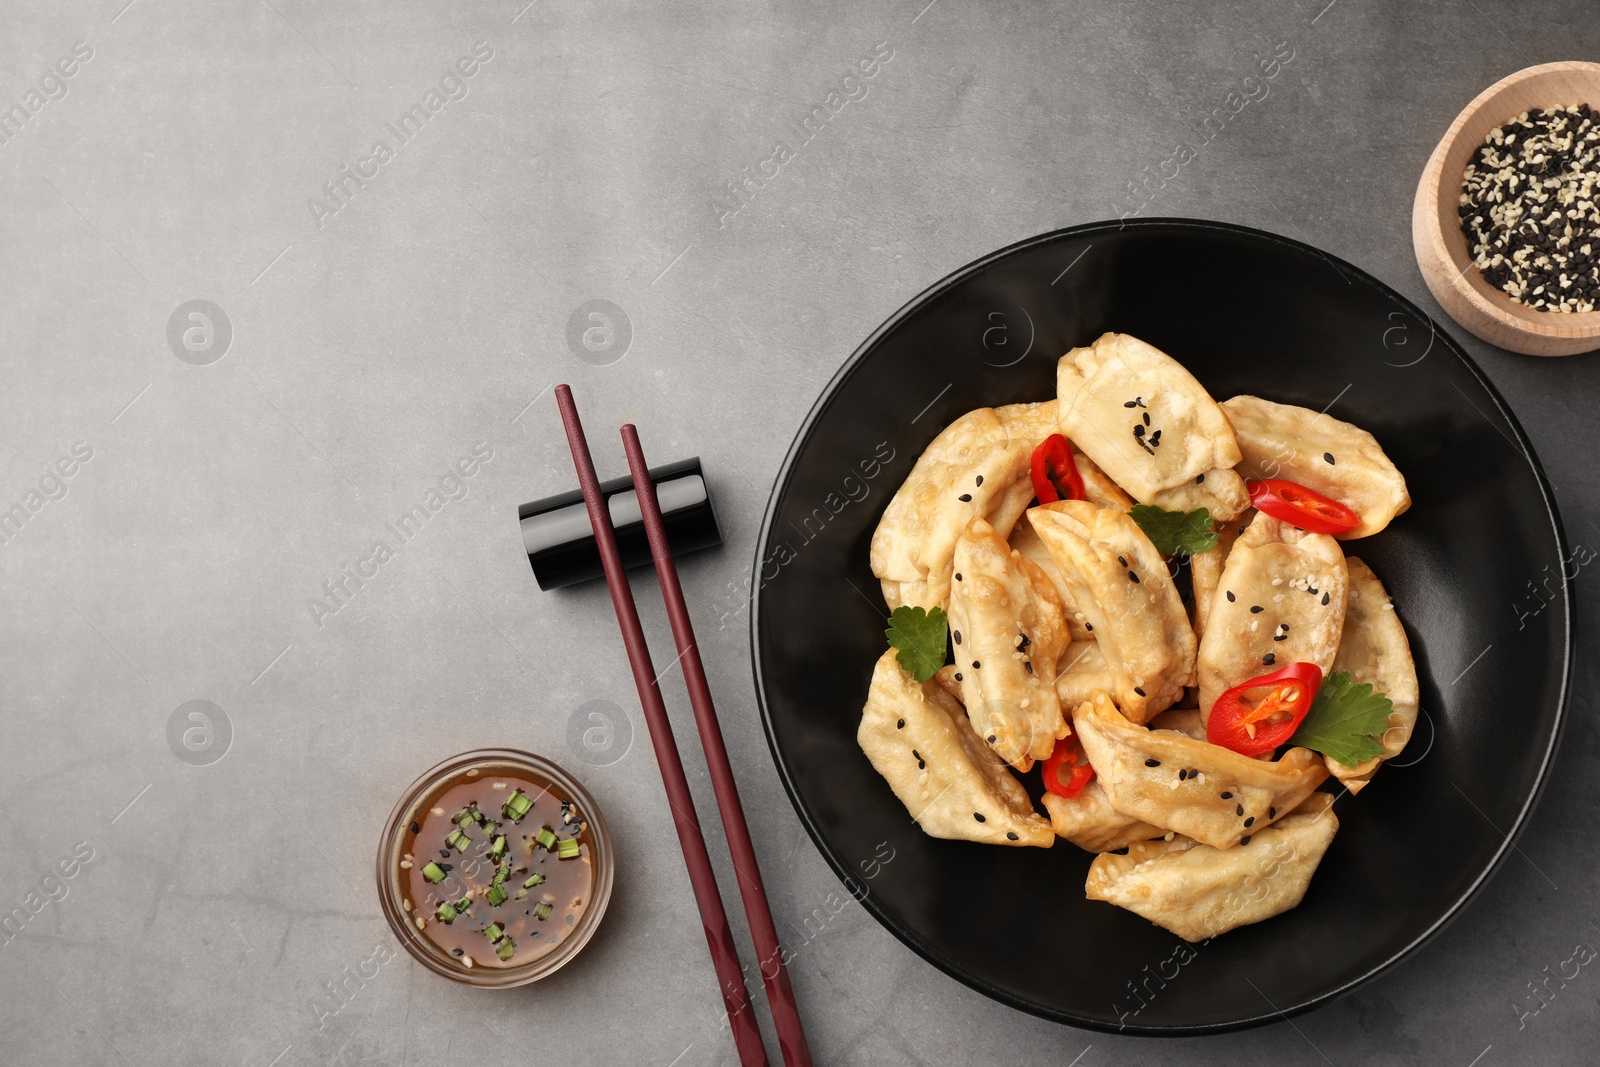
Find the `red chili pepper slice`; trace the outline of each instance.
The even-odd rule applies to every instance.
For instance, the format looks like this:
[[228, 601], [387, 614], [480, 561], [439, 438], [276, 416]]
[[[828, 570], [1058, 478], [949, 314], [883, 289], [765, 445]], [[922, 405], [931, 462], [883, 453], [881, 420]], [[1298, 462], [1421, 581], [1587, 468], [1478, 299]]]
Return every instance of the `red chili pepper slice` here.
[[[1254, 756], [1270, 752], [1289, 740], [1308, 712], [1322, 683], [1323, 672], [1315, 663], [1296, 662], [1271, 673], [1253, 678], [1223, 692], [1213, 705], [1207, 725], [1207, 740], [1247, 756]], [[1254, 695], [1255, 690], [1268, 690], [1264, 695]]]
[[1049, 436], [1034, 450], [1031, 460], [1031, 475], [1036, 498], [1042, 505], [1064, 499], [1085, 500], [1086, 495], [1082, 479], [1077, 468], [1070, 443], [1064, 435], [1057, 433]]
[[1076, 797], [1093, 777], [1095, 772], [1078, 737], [1074, 735], [1057, 741], [1052, 753], [1042, 764], [1042, 774], [1045, 787], [1050, 792], [1066, 798]]
[[1361, 521], [1359, 514], [1346, 506], [1296, 482], [1283, 479], [1265, 479], [1246, 483], [1253, 506], [1262, 512], [1312, 533], [1337, 534], [1355, 528]]

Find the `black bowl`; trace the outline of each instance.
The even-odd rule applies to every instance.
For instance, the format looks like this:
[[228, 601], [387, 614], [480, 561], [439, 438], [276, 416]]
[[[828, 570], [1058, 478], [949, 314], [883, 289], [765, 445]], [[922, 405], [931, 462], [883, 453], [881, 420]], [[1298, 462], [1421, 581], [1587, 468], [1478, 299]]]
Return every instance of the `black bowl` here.
[[[1365, 273], [1305, 245], [1235, 226], [1175, 219], [1086, 225], [1029, 239], [963, 268], [904, 306], [851, 356], [808, 417], [781, 469], [759, 540], [752, 625], [758, 696], [774, 760], [799, 815], [825, 857], [876, 918], [926, 959], [980, 992], [1043, 1017], [1097, 1029], [1152, 1034], [1212, 1032], [1267, 1022], [1331, 1000], [1398, 963], [1458, 914], [1502, 861], [1535, 802], [1557, 741], [1570, 668], [1571, 628], [1562, 531], [1542, 469], [1502, 399], [1460, 348], [1412, 304]], [[994, 847], [925, 837], [856, 745], [855, 734], [873, 663], [883, 651], [886, 610], [868, 564], [868, 544], [881, 512], [925, 446], [946, 424], [972, 408], [1053, 397], [1058, 355], [1109, 330], [1131, 333], [1178, 357], [1217, 398], [1246, 392], [1331, 412], [1373, 432], [1406, 477], [1415, 503], [1382, 534], [1346, 546], [1373, 566], [1394, 596], [1417, 657], [1423, 713], [1412, 745], [1361, 794], [1337, 801], [1341, 828], [1298, 909], [1192, 947], [1130, 912], [1083, 897], [1089, 855], [1062, 841], [1049, 850]]]

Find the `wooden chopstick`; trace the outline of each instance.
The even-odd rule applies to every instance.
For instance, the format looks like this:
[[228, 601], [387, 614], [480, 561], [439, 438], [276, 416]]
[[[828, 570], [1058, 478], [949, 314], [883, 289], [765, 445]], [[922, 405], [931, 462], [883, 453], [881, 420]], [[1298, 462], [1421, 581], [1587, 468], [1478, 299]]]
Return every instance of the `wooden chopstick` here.
[[751, 933], [786, 1067], [810, 1067], [812, 1062], [742, 806], [667, 537], [657, 498], [635, 427], [627, 423], [620, 428], [636, 494], [692, 704]]
[[719, 892], [644, 635], [608, 513], [570, 388], [563, 383], [556, 388], [556, 398], [626, 649], [704, 929], [742, 1067], [765, 1067], [769, 1063], [750, 1004], [736, 947]]

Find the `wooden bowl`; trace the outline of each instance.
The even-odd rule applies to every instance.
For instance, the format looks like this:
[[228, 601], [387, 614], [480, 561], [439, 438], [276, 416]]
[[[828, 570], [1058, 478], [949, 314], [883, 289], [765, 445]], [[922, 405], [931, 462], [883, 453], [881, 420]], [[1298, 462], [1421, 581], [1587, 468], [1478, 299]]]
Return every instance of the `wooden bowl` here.
[[1464, 168], [1491, 130], [1525, 111], [1584, 103], [1600, 109], [1600, 63], [1569, 61], [1539, 65], [1520, 70], [1489, 87], [1462, 110], [1435, 149], [1419, 181], [1413, 205], [1413, 243], [1418, 266], [1432, 294], [1458, 324], [1486, 342], [1520, 353], [1545, 356], [1571, 355], [1600, 348], [1600, 311], [1583, 313], [1542, 312], [1518, 303], [1490, 284], [1473, 265], [1458, 213]]

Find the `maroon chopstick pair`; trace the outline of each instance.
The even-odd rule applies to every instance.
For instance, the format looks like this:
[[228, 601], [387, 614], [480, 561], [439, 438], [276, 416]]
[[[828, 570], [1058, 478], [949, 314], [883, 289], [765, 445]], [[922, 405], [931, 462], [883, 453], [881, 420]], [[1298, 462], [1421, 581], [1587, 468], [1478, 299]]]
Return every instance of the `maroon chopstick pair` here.
[[[564, 384], [556, 388], [556, 398], [662, 778], [707, 939], [742, 1067], [768, 1063], [734, 942], [623, 563], [570, 388]], [[648, 469], [634, 425], [621, 427], [625, 451], [690, 697], [768, 999], [785, 1067], [810, 1067], [811, 1058], [711, 696]]]

